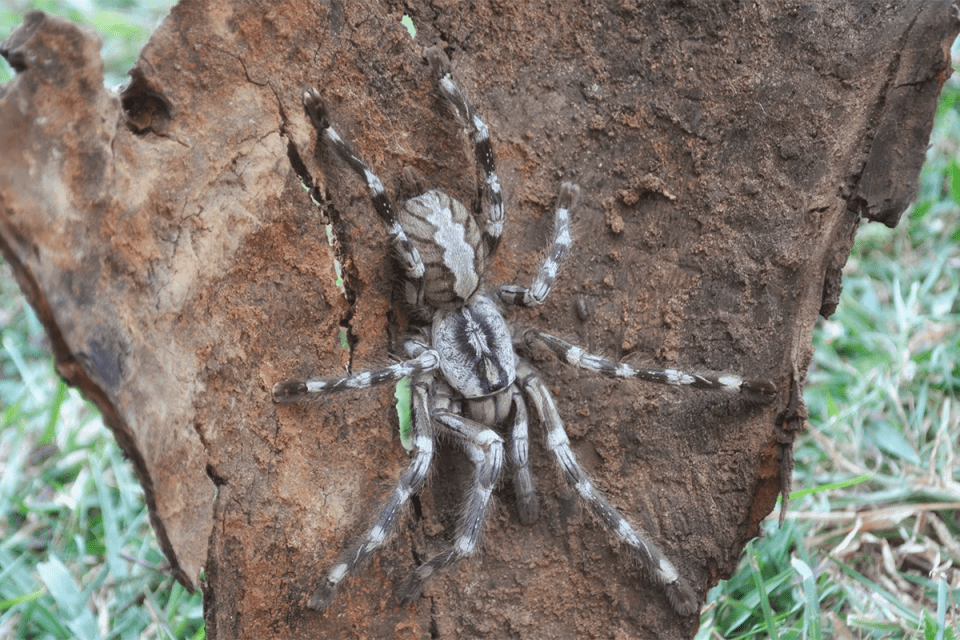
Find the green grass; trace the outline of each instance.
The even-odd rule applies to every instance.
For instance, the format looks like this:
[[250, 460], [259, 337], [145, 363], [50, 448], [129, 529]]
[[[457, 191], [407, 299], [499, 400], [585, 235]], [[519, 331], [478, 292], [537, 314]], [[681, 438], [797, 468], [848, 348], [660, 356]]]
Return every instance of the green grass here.
[[202, 638], [202, 612], [199, 594], [189, 595], [171, 577], [151, 529], [139, 482], [94, 408], [57, 378], [40, 324], [15, 287], [4, 264], [0, 284], [0, 526], [4, 533], [0, 546], [0, 638]]
[[[24, 14], [32, 10], [40, 10], [67, 18], [76, 23], [96, 29], [101, 35], [104, 42], [101, 52], [105, 65], [105, 84], [112, 87], [125, 82], [127, 71], [133, 66], [139, 51], [163, 16], [167, 14], [175, 0], [98, 0], [87, 2], [80, 0], [36, 0], [28, 2], [21, 0], [6, 0], [0, 7], [0, 37], [5, 37], [12, 29], [23, 21]], [[0, 58], [0, 82], [8, 80], [12, 75], [12, 69]]]
[[[161, 639], [204, 638], [201, 594], [189, 594], [172, 578], [149, 523], [141, 486], [96, 410], [58, 378], [41, 325], [23, 299], [6, 264], [0, 263], [0, 532], [0, 638]], [[103, 2], [91, 13], [53, 2], [6, 2], [0, 12], [0, 37], [5, 37], [29, 9], [40, 8], [96, 28], [103, 32], [106, 84], [120, 84], [145, 40], [172, 2], [158, 2]], [[11, 78], [11, 69], [0, 61], [0, 82]]]
[[[844, 291], [836, 315], [820, 324], [815, 335], [815, 360], [805, 389], [811, 424], [796, 445], [795, 491], [786, 523], [779, 529], [775, 515], [765, 524], [766, 535], [748, 545], [739, 572], [709, 593], [698, 638], [911, 638], [955, 640], [960, 622], [960, 572], [952, 566], [960, 561], [960, 473], [957, 462], [960, 439], [960, 367], [960, 165], [956, 160], [960, 146], [960, 84], [953, 78], [945, 89], [918, 199], [895, 231], [875, 224], [862, 227], [844, 276]], [[0, 638], [203, 638], [200, 594], [187, 594], [170, 576], [148, 522], [139, 484], [95, 410], [57, 378], [41, 327], [17, 290], [6, 265], [0, 264], [0, 552]], [[0, 34], [6, 35], [30, 7], [40, 7], [105, 32], [104, 54], [108, 86], [120, 83], [169, 1], [99, 2], [92, 12], [50, 2], [6, 2], [0, 12]], [[10, 69], [0, 62], [0, 82], [10, 78]]]

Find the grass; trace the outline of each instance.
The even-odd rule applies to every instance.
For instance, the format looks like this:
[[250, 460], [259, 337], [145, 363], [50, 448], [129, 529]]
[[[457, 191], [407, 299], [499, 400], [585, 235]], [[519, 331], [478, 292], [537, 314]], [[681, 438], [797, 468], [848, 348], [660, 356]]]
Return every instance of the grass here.
[[40, 323], [26, 305], [4, 264], [0, 285], [0, 527], [4, 532], [0, 547], [0, 638], [203, 638], [202, 612], [199, 594], [189, 595], [170, 577], [148, 521], [140, 484], [95, 409], [57, 377]]
[[[204, 638], [201, 594], [189, 594], [172, 578], [149, 523], [141, 486], [109, 431], [103, 425], [96, 409], [63, 383], [56, 374], [43, 329], [18, 290], [7, 265], [0, 262], [0, 531], [0, 638], [155, 639]], [[103, 34], [106, 84], [120, 84], [140, 48], [172, 2], [158, 2], [102, 2], [93, 10], [86, 3], [6, 2], [0, 10], [0, 33], [4, 38], [29, 9], [39, 8], [96, 28]], [[11, 78], [9, 66], [0, 62], [0, 82]]]
[[[815, 336], [815, 360], [805, 389], [811, 424], [796, 445], [795, 493], [782, 529], [774, 517], [766, 523], [766, 535], [748, 545], [739, 572], [710, 591], [697, 638], [911, 638], [955, 640], [960, 626], [960, 542], [960, 477], [956, 466], [960, 439], [960, 367], [960, 165], [956, 160], [960, 146], [960, 85], [955, 78], [946, 85], [918, 198], [896, 230], [870, 224], [862, 228], [844, 274], [844, 291], [836, 315], [820, 323]], [[0, 638], [202, 638], [204, 633], [200, 595], [186, 593], [170, 576], [149, 524], [139, 484], [95, 410], [57, 378], [41, 327], [19, 293], [6, 266], [0, 263], [0, 522]], [[169, 1], [99, 2], [94, 9], [79, 0], [71, 4], [7, 2], [0, 11], [0, 34], [6, 34], [30, 7], [42, 8], [99, 29], [104, 35], [107, 85], [119, 84]], [[10, 78], [10, 70], [0, 62], [0, 82]]]
[[[93, 28], [101, 34], [104, 42], [101, 52], [105, 65], [105, 85], [112, 87], [125, 82], [128, 70], [133, 66], [139, 51], [163, 16], [167, 13], [176, 0], [6, 0], [0, 6], [0, 37], [5, 37], [13, 28], [21, 23], [25, 14], [32, 10], [39, 10], [64, 17], [76, 23]], [[0, 82], [6, 81], [13, 75], [7, 63], [0, 58]]]

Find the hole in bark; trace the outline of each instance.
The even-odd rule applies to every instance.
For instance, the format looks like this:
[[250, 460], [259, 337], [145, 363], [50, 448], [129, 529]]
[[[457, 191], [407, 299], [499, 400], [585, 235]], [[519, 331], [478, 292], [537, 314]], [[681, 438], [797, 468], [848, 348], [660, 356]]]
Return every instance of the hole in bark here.
[[121, 104], [129, 127], [134, 133], [141, 134], [153, 132], [161, 136], [165, 133], [171, 119], [170, 106], [164, 97], [158, 92], [151, 89], [139, 69], [134, 69], [131, 73], [132, 79], [130, 83], [121, 94]]
[[216, 472], [211, 464], [207, 464], [205, 471], [207, 475], [213, 482], [218, 493], [220, 485], [228, 484], [226, 478], [220, 475]]
[[7, 50], [3, 50], [1, 53], [15, 73], [21, 73], [26, 70], [26, 58], [22, 52], [14, 52]]

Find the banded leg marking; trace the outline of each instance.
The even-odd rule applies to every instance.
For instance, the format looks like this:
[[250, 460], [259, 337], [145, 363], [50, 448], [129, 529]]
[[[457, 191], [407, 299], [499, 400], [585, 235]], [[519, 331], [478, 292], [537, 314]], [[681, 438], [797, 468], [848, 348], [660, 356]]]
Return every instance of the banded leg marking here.
[[480, 223], [487, 250], [487, 257], [492, 256], [498, 246], [502, 236], [505, 216], [502, 192], [495, 166], [494, 154], [489, 134], [489, 128], [470, 103], [461, 89], [452, 78], [450, 61], [439, 48], [431, 47], [424, 52], [437, 77], [440, 92], [461, 121], [466, 124], [474, 149], [475, 160], [482, 178], [481, 195], [483, 218]]
[[539, 513], [539, 502], [534, 486], [529, 461], [529, 443], [527, 410], [520, 390], [515, 385], [511, 391], [511, 412], [505, 422], [510, 428], [508, 455], [513, 476], [513, 483], [516, 496], [518, 515], [522, 524], [529, 524], [537, 520]]
[[653, 543], [631, 525], [594, 485], [575, 457], [552, 397], [542, 380], [529, 364], [521, 360], [518, 364], [518, 374], [525, 394], [534, 407], [544, 431], [547, 448], [553, 453], [568, 484], [588, 505], [600, 520], [604, 527], [624, 543], [639, 560], [644, 569], [664, 590], [675, 610], [682, 615], [692, 615], [698, 612], [699, 604], [695, 593], [676, 568]]
[[319, 92], [314, 88], [303, 94], [303, 105], [313, 125], [334, 150], [366, 183], [371, 201], [387, 232], [389, 239], [394, 246], [408, 278], [422, 295], [425, 267], [417, 249], [398, 222], [394, 209], [381, 181], [357, 155], [349, 144], [342, 139], [330, 123]]
[[450, 548], [437, 554], [411, 572], [400, 589], [400, 599], [405, 604], [410, 604], [420, 597], [427, 583], [440, 571], [462, 558], [472, 555], [479, 541], [491, 495], [499, 479], [504, 459], [503, 439], [490, 428], [447, 410], [447, 398], [441, 395], [435, 397], [432, 414], [436, 426], [460, 442], [474, 466], [474, 474], [470, 490], [463, 505], [454, 543]]
[[651, 382], [675, 386], [686, 386], [699, 389], [741, 394], [747, 401], [765, 405], [775, 399], [777, 391], [776, 385], [770, 380], [745, 379], [738, 375], [729, 373], [711, 374], [685, 372], [673, 369], [651, 369], [635, 367], [622, 363], [616, 363], [601, 357], [588, 353], [581, 348], [557, 337], [535, 329], [528, 329], [523, 336], [528, 345], [536, 342], [542, 344], [564, 361], [580, 368], [595, 372], [610, 378], [635, 378]]
[[392, 536], [404, 508], [412, 495], [419, 494], [428, 476], [434, 452], [435, 432], [429, 416], [428, 399], [430, 381], [432, 374], [417, 376], [412, 386], [412, 406], [413, 410], [412, 431], [413, 440], [416, 450], [413, 459], [381, 512], [374, 526], [353, 546], [344, 552], [329, 571], [308, 602], [308, 608], [321, 611], [327, 609], [336, 596], [340, 585], [344, 579], [354, 574], [366, 560]]
[[503, 285], [499, 291], [500, 299], [506, 304], [527, 307], [533, 307], [542, 304], [548, 296], [557, 276], [560, 266], [568, 254], [572, 244], [570, 213], [576, 205], [580, 191], [578, 186], [571, 183], [564, 183], [561, 188], [554, 220], [554, 235], [549, 248], [546, 252], [539, 266], [533, 283], [529, 289], [515, 285]]
[[421, 352], [417, 357], [377, 370], [364, 372], [340, 378], [327, 377], [309, 380], [287, 380], [276, 383], [272, 391], [274, 403], [287, 403], [299, 400], [311, 394], [328, 394], [350, 389], [363, 389], [398, 380], [404, 377], [415, 376], [430, 372], [439, 367], [439, 355], [436, 351], [427, 349]]

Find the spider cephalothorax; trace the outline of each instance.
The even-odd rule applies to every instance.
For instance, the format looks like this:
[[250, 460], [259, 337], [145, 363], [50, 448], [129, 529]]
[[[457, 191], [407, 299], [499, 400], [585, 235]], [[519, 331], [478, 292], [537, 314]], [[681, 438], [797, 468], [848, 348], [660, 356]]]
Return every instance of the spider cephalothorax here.
[[576, 459], [550, 392], [533, 365], [516, 353], [538, 342], [567, 363], [612, 378], [637, 378], [654, 382], [740, 394], [754, 402], [771, 402], [777, 390], [771, 381], [746, 380], [734, 374], [708, 375], [639, 368], [601, 358], [537, 329], [519, 327], [506, 322], [500, 307], [534, 307], [545, 301], [571, 244], [570, 215], [579, 197], [579, 187], [567, 182], [561, 186], [554, 216], [553, 237], [530, 288], [512, 285], [500, 286], [493, 295], [484, 288], [484, 269], [496, 250], [503, 232], [504, 208], [488, 128], [451, 77], [447, 58], [435, 48], [425, 52], [436, 76], [440, 94], [469, 130], [482, 183], [480, 213], [477, 220], [462, 204], [442, 191], [424, 189], [422, 180], [411, 172], [406, 176], [415, 186], [414, 195], [395, 210], [379, 179], [332, 128], [317, 90], [304, 93], [304, 107], [324, 141], [365, 180], [374, 208], [384, 224], [404, 274], [406, 298], [416, 315], [429, 323], [422, 337], [405, 341], [406, 360], [382, 369], [343, 377], [282, 381], [273, 386], [274, 401], [282, 402], [349, 389], [362, 389], [411, 376], [414, 457], [371, 529], [342, 554], [323, 579], [308, 603], [314, 609], [327, 609], [342, 582], [390, 537], [409, 498], [422, 490], [430, 468], [438, 435], [448, 437], [460, 444], [474, 466], [474, 478], [465, 501], [453, 544], [412, 571], [399, 592], [402, 602], [417, 600], [429, 579], [438, 571], [475, 551], [491, 496], [506, 462], [514, 487], [520, 521], [527, 524], [537, 519], [539, 508], [528, 461], [528, 405], [532, 407], [544, 433], [545, 446], [554, 456], [567, 483], [589, 505], [606, 529], [628, 548], [653, 580], [662, 586], [676, 611], [685, 616], [698, 612], [698, 597], [689, 583], [646, 535], [629, 523], [594, 485]]

